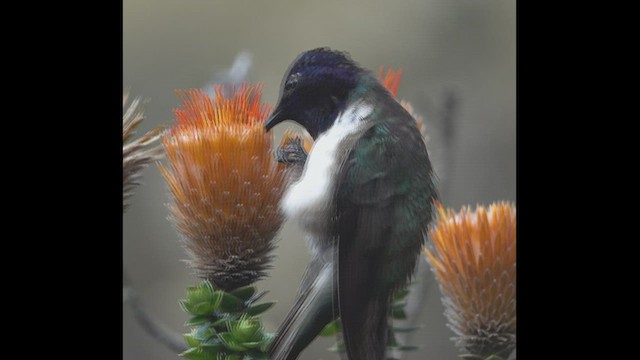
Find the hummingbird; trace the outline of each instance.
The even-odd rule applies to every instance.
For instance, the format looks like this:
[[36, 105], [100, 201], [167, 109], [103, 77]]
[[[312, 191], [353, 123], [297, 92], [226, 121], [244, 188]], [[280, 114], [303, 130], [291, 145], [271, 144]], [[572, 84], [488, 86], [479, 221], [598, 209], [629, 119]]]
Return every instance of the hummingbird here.
[[385, 360], [391, 302], [394, 292], [406, 286], [414, 272], [421, 249], [426, 240], [428, 227], [434, 215], [434, 201], [437, 197], [434, 174], [423, 138], [414, 119], [371, 72], [357, 64], [347, 53], [324, 47], [309, 50], [300, 54], [288, 68], [282, 80], [278, 103], [264, 126], [267, 132], [282, 121], [291, 120], [304, 127], [315, 140], [300, 176], [286, 191], [280, 204], [283, 213], [301, 227], [310, 248], [311, 260], [303, 276], [294, 305], [277, 331], [269, 351], [271, 360], [295, 359], [330, 321], [340, 317], [346, 352], [350, 360]]

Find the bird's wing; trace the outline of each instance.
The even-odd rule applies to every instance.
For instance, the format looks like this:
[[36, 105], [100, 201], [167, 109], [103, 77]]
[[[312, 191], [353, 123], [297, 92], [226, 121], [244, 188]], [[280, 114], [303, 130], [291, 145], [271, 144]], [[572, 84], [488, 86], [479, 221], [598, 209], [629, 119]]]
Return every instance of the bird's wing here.
[[327, 324], [337, 316], [337, 310], [333, 310], [334, 287], [334, 268], [331, 262], [327, 262], [322, 259], [318, 258], [312, 260], [305, 272], [299, 293], [293, 306], [280, 326], [270, 347], [269, 358], [273, 360], [290, 360], [297, 359], [299, 355]]
[[338, 264], [338, 300], [346, 349], [350, 359], [384, 359], [388, 326], [389, 299], [397, 288], [403, 286], [413, 271], [430, 217], [430, 203], [434, 195], [430, 164], [424, 143], [412, 119], [400, 118], [377, 123], [365, 132], [350, 152], [341, 170], [341, 178], [337, 190], [337, 219], [335, 231], [339, 237]]

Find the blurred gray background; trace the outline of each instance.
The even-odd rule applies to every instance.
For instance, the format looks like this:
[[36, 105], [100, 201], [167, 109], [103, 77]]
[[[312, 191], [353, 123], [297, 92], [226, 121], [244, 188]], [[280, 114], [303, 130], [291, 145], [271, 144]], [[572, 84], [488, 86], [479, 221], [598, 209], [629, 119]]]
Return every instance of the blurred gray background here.
[[[405, 69], [397, 96], [409, 101], [430, 127], [428, 147], [440, 176], [444, 205], [455, 208], [501, 200], [515, 201], [515, 140], [516, 80], [515, 1], [408, 0], [404, 1], [350, 0], [299, 1], [289, 0], [123, 0], [123, 85], [133, 95], [148, 98], [146, 117], [137, 134], [173, 120], [172, 109], [180, 105], [173, 90], [206, 87], [220, 72], [229, 68], [238, 53], [248, 51], [253, 59], [247, 80], [264, 82], [263, 101], [275, 104], [283, 72], [299, 52], [321, 46], [347, 51], [362, 65], [377, 72], [379, 65]], [[157, 167], [153, 165], [144, 170], [143, 185], [137, 188], [128, 212], [124, 216], [123, 243], [124, 267], [148, 311], [177, 333], [185, 332], [185, 315], [178, 306], [187, 286], [197, 282], [181, 260], [186, 257], [168, 220], [168, 193]], [[257, 283], [260, 289], [269, 291], [266, 299], [279, 301], [263, 318], [268, 331], [274, 331], [293, 302], [296, 288], [308, 259], [307, 249], [295, 225], [287, 224], [281, 233], [271, 278]], [[405, 359], [457, 359], [457, 352], [449, 338], [454, 334], [446, 327], [438, 287], [429, 275], [415, 280], [427, 285], [427, 296], [423, 299], [418, 323], [424, 326], [413, 334], [411, 344], [422, 346], [419, 350], [405, 354]], [[123, 359], [174, 359], [178, 357], [146, 334], [126, 306], [123, 313]], [[452, 91], [458, 101], [455, 109], [456, 139], [450, 151], [445, 151], [439, 122], [446, 96]], [[301, 359], [338, 359], [336, 355], [325, 350], [335, 342], [333, 338], [321, 338], [302, 353]], [[279, 125], [275, 134], [280, 137], [286, 125]]]

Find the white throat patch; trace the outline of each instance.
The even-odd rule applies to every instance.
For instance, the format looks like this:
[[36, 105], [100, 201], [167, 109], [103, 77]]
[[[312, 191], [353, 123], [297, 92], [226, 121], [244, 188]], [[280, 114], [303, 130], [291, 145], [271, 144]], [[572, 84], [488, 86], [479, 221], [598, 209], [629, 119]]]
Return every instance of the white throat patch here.
[[346, 109], [343, 113], [339, 114], [331, 128], [318, 137], [311, 150], [300, 179], [289, 187], [281, 203], [281, 207], [287, 217], [297, 219], [301, 227], [309, 232], [323, 231], [325, 225], [323, 221], [330, 217], [326, 213], [331, 204], [335, 169], [337, 156], [336, 152], [345, 138], [357, 131], [361, 124], [361, 120], [371, 114], [373, 107], [365, 102], [359, 102]]

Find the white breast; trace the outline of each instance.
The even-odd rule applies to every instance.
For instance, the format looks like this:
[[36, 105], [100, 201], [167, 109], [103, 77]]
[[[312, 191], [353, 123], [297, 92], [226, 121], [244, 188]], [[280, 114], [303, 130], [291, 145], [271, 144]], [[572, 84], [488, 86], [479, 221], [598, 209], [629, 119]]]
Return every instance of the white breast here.
[[332, 127], [322, 134], [314, 144], [300, 180], [289, 187], [281, 203], [282, 208], [287, 217], [297, 219], [304, 230], [311, 232], [322, 231], [324, 226], [323, 221], [330, 217], [325, 213], [331, 206], [334, 184], [334, 174], [337, 170], [336, 158], [340, 157], [336, 153], [345, 138], [356, 132], [361, 124], [361, 120], [369, 115], [373, 109], [371, 105], [362, 102], [351, 106], [338, 116]]

